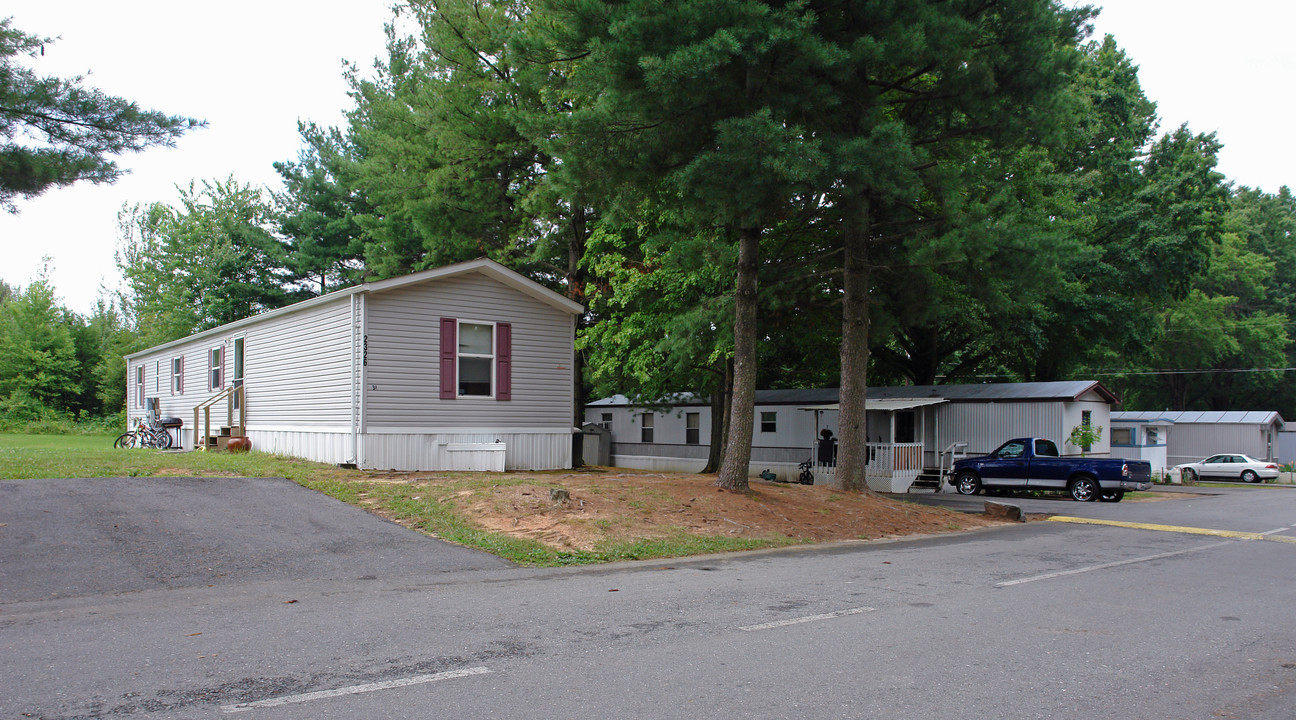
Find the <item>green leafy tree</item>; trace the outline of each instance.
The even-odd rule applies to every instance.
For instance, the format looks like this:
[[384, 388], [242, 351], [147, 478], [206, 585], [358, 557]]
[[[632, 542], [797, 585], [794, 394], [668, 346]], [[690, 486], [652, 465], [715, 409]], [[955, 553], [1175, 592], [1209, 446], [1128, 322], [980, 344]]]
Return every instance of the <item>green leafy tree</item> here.
[[837, 481], [843, 488], [863, 490], [866, 440], [865, 399], [869, 360], [871, 307], [877, 269], [898, 257], [905, 242], [926, 248], [943, 227], [958, 223], [969, 186], [985, 179], [977, 160], [1052, 141], [1060, 127], [1051, 120], [1068, 109], [1064, 83], [1088, 9], [1066, 10], [1042, 0], [1014, 0], [994, 3], [918, 2], [869, 4], [809, 3], [815, 13], [817, 34], [825, 41], [824, 64], [803, 81], [801, 109], [808, 133], [820, 141], [829, 161], [821, 188], [830, 201], [824, 219], [837, 228], [842, 256], [841, 406]]
[[125, 172], [111, 157], [156, 146], [172, 146], [182, 133], [206, 125], [203, 121], [141, 109], [134, 103], [82, 85], [82, 77], [67, 78], [43, 77], [24, 65], [21, 56], [37, 62], [51, 40], [30, 35], [12, 27], [12, 18], [0, 19], [0, 206], [16, 213], [15, 197], [32, 198], [52, 187], [62, 187], [83, 180], [95, 183], [112, 183]]
[[815, 141], [791, 119], [799, 112], [798, 90], [822, 48], [812, 32], [813, 15], [798, 3], [755, 3], [730, 0], [664, 3], [635, 0], [623, 3], [537, 3], [559, 57], [580, 59], [564, 75], [563, 96], [572, 112], [554, 131], [553, 153], [584, 188], [599, 188], [605, 210], [621, 218], [634, 218], [645, 201], [689, 226], [720, 229], [738, 242], [734, 289], [733, 392], [727, 445], [717, 483], [725, 489], [746, 489], [751, 446], [757, 362], [757, 279], [761, 238], [799, 193], [807, 192], [822, 160]]
[[278, 228], [285, 240], [288, 268], [294, 281], [310, 289], [315, 295], [358, 283], [364, 270], [364, 241], [356, 216], [369, 211], [367, 203], [341, 177], [347, 165], [348, 143], [340, 131], [303, 123], [298, 126], [305, 145], [296, 162], [274, 163], [285, 187], [273, 196], [278, 207]]
[[586, 259], [591, 275], [601, 279], [590, 287], [587, 297], [593, 321], [580, 332], [577, 348], [588, 356], [588, 377], [595, 395], [624, 394], [648, 408], [682, 392], [710, 397], [712, 405], [710, 456], [704, 472], [716, 472], [722, 463], [733, 333], [724, 322], [730, 314], [734, 245], [669, 226], [638, 226], [647, 235], [635, 238], [635, 229], [606, 227], [606, 223], [591, 237]]
[[1279, 368], [1290, 367], [1293, 346], [1289, 330], [1291, 319], [1286, 301], [1285, 284], [1278, 279], [1284, 265], [1289, 273], [1292, 266], [1284, 261], [1283, 244], [1267, 242], [1293, 219], [1280, 212], [1269, 214], [1261, 207], [1283, 196], [1264, 196], [1243, 188], [1234, 194], [1219, 243], [1212, 247], [1208, 270], [1192, 278], [1193, 287], [1186, 296], [1168, 303], [1158, 315], [1149, 344], [1153, 351], [1144, 372], [1122, 378], [1128, 407], [1221, 410], [1291, 408], [1292, 395]]
[[1085, 48], [1073, 87], [1082, 110], [1068, 118], [1070, 140], [1051, 152], [1061, 185], [1077, 199], [1072, 209], [1058, 214], [1061, 226], [1083, 241], [1080, 251], [1064, 256], [1060, 286], [1067, 291], [1053, 294], [1043, 310], [1014, 328], [1016, 338], [1004, 336], [1004, 364], [1024, 380], [1055, 380], [1085, 372], [1086, 368], [1140, 365], [1148, 358], [1147, 328], [1156, 326], [1156, 313], [1169, 302], [1183, 297], [1208, 262], [1211, 245], [1218, 240], [1229, 193], [1222, 175], [1214, 170], [1220, 144], [1213, 135], [1193, 134], [1185, 125], [1157, 139], [1155, 106], [1141, 91], [1135, 66], [1110, 36]]
[[274, 235], [274, 211], [260, 189], [230, 179], [182, 189], [178, 208], [161, 204], [127, 209], [118, 217], [121, 236], [118, 263], [128, 286], [122, 304], [145, 339], [163, 342], [285, 305], [293, 299], [286, 286], [292, 282], [283, 241]]
[[523, 129], [524, 119], [544, 106], [517, 74], [528, 60], [509, 45], [529, 11], [526, 3], [471, 0], [416, 0], [400, 10], [419, 32], [406, 37], [389, 28], [388, 57], [371, 80], [350, 74], [356, 106], [349, 114], [348, 140], [354, 161], [349, 180], [374, 208], [356, 218], [367, 236], [366, 263], [380, 277], [487, 256], [534, 277], [549, 271], [567, 272], [566, 259], [546, 237], [555, 231], [548, 208], [537, 207], [537, 188], [543, 183], [549, 159]]
[[65, 412], [74, 407], [82, 390], [81, 369], [77, 357], [77, 351], [64, 309], [57, 304], [54, 289], [46, 277], [42, 276], [0, 306], [0, 411], [18, 420], [31, 420], [53, 411]]

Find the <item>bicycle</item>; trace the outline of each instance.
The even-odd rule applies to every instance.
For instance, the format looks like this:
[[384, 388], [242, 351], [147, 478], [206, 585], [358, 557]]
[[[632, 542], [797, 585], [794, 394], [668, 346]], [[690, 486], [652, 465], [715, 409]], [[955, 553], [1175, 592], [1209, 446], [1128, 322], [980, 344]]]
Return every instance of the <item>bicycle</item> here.
[[126, 449], [138, 447], [143, 448], [169, 449], [173, 443], [173, 438], [167, 429], [160, 425], [151, 427], [146, 421], [141, 419], [135, 429], [119, 436], [114, 443], [114, 448], [121, 448]]

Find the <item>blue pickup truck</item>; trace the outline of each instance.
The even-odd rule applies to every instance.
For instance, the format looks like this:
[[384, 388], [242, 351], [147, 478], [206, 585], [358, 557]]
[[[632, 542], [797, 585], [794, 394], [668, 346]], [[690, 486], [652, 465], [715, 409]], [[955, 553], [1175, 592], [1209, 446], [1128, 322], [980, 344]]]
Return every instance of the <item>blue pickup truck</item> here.
[[983, 490], [1047, 490], [1064, 491], [1077, 501], [1119, 502], [1127, 491], [1150, 489], [1150, 462], [1105, 458], [1061, 457], [1056, 444], [1044, 438], [1020, 438], [1007, 441], [989, 455], [958, 460], [953, 465], [949, 481], [961, 494], [970, 495]]

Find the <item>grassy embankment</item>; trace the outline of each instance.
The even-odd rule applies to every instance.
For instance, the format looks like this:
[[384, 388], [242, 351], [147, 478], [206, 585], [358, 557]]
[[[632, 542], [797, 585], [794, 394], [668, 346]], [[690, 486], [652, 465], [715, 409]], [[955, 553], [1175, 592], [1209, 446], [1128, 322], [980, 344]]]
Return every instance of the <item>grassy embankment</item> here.
[[363, 508], [430, 535], [465, 546], [476, 548], [524, 565], [549, 566], [670, 557], [788, 545], [799, 540], [776, 537], [763, 539], [708, 537], [679, 532], [652, 539], [617, 535], [615, 527], [603, 528], [605, 536], [593, 550], [559, 550], [537, 541], [482, 529], [464, 509], [504, 487], [536, 483], [536, 479], [491, 473], [443, 473], [404, 480], [377, 477], [372, 473], [257, 452], [242, 454], [194, 452], [178, 453], [144, 449], [122, 450], [111, 447], [115, 436], [0, 434], [0, 480], [49, 478], [144, 477], [171, 476], [282, 477], [339, 500]]

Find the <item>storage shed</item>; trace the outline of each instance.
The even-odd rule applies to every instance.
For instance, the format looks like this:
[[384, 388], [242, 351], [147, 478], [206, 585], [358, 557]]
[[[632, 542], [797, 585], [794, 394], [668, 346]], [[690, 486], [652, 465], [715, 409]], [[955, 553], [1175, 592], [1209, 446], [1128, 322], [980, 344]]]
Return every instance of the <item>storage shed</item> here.
[[132, 425], [150, 410], [185, 419], [179, 440], [188, 448], [220, 445], [222, 436], [247, 435], [253, 449], [364, 468], [410, 470], [568, 469], [572, 464], [575, 323], [582, 306], [490, 260], [482, 259], [344, 289], [128, 355], [128, 419]]

